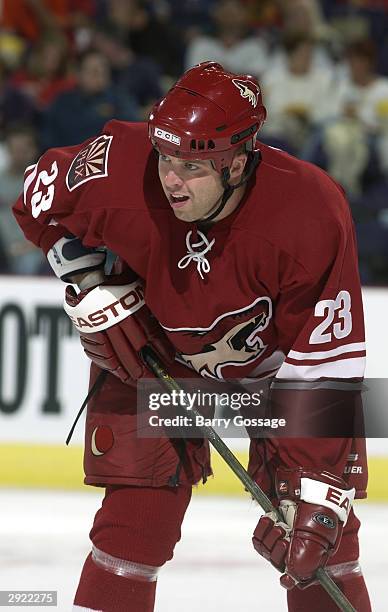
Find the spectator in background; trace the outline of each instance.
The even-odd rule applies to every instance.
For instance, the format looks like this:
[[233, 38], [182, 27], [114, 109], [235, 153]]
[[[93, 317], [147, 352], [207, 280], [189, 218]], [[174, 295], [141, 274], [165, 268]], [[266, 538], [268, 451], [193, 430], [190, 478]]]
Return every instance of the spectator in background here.
[[197, 32], [206, 32], [209, 28], [209, 14], [217, 0], [167, 0], [167, 2], [160, 2], [160, 0], [151, 0], [149, 3], [154, 13], [158, 15], [159, 19], [165, 20], [169, 19], [184, 32], [185, 37], [191, 37], [191, 31]]
[[36, 109], [34, 103], [29, 98], [10, 83], [8, 77], [6, 69], [0, 58], [0, 139], [3, 137], [6, 127], [18, 122], [30, 122], [34, 123], [36, 119]]
[[73, 145], [98, 133], [107, 121], [113, 118], [129, 121], [136, 121], [138, 117], [138, 110], [134, 101], [130, 96], [125, 94], [112, 84], [111, 77], [111, 69], [108, 60], [98, 51], [91, 49], [83, 54], [79, 60], [77, 74], [77, 85], [72, 89], [60, 95], [48, 109], [43, 118], [43, 131], [42, 138], [44, 148]]
[[204, 35], [196, 37], [189, 43], [186, 51], [185, 64], [186, 69], [191, 67], [200, 62], [211, 60], [218, 62], [231, 72], [252, 74], [258, 77], [262, 74], [266, 66], [267, 54], [265, 43], [249, 29], [248, 8], [236, 0], [220, 0], [215, 4], [212, 14], [216, 30], [214, 35]]
[[263, 74], [262, 81], [264, 100], [266, 107], [270, 110], [268, 119], [262, 128], [262, 141], [274, 144], [279, 144], [294, 154], [301, 154], [313, 128], [318, 124], [327, 119], [331, 111], [327, 103], [332, 93], [332, 82], [333, 76], [331, 71], [314, 67], [313, 60], [315, 45], [314, 39], [304, 34], [295, 34], [285, 39], [284, 46], [286, 61], [284, 65], [278, 65], [276, 69], [271, 67]]
[[12, 75], [10, 82], [20, 90], [31, 98], [37, 108], [41, 111], [54, 102], [55, 98], [61, 93], [75, 86], [75, 78], [71, 71], [70, 62], [70, 53], [68, 41], [64, 36], [59, 36], [52, 33], [43, 37], [32, 49], [24, 65]]
[[313, 50], [311, 63], [314, 69], [325, 69], [330, 70], [334, 67], [332, 56], [339, 53], [338, 45], [338, 41], [335, 30], [328, 25], [323, 18], [320, 5], [318, 0], [279, 0], [279, 5], [283, 21], [281, 29], [278, 30], [278, 35], [275, 46], [271, 54], [270, 62], [273, 68], [284, 67], [287, 62], [287, 54], [282, 44], [282, 40], [300, 35], [314, 38], [315, 42]]
[[376, 48], [371, 40], [354, 41], [348, 48], [347, 57], [349, 73], [332, 93], [331, 98], [337, 119], [329, 124], [324, 130], [322, 144], [327, 169], [347, 190], [350, 197], [358, 195], [362, 192], [364, 175], [372, 159], [373, 179], [380, 172], [388, 172], [387, 154], [388, 150], [388, 78], [376, 74]]
[[355, 117], [364, 124], [371, 133], [378, 133], [381, 123], [381, 118], [387, 114], [388, 106], [388, 78], [376, 74], [376, 58], [377, 50], [372, 40], [359, 40], [350, 44], [346, 54], [349, 71], [348, 77], [344, 79], [337, 91], [338, 112], [344, 116]]
[[11, 207], [23, 188], [24, 172], [26, 167], [36, 162], [38, 156], [37, 135], [33, 126], [21, 125], [10, 128], [5, 137], [5, 146], [8, 158], [7, 164], [0, 172], [0, 243], [6, 255], [7, 265], [5, 272], [12, 274], [37, 274], [44, 265], [45, 261], [40, 250], [30, 243], [26, 241], [12, 214]]
[[93, 37], [93, 46], [99, 50], [109, 61], [111, 66], [113, 82], [122, 90], [133, 97], [139, 107], [139, 118], [145, 121], [148, 116], [148, 112], [152, 106], [163, 95], [161, 80], [160, 68], [152, 59], [145, 57], [139, 57], [120, 40], [113, 35], [102, 30], [97, 30]]
[[86, 19], [94, 16], [96, 0], [2, 0], [0, 23], [2, 27], [18, 34], [32, 43], [37, 43], [46, 32], [61, 31], [72, 37], [75, 35], [77, 27], [81, 27]]
[[255, 0], [244, 0], [244, 3], [247, 7], [249, 22], [252, 27], [269, 30], [281, 26], [281, 14], [280, 7], [281, 3], [277, 0], [260, 0], [260, 3]]
[[183, 57], [184, 49], [182, 31], [176, 28], [169, 21], [165, 22], [147, 10], [145, 1], [139, 0], [110, 0], [107, 4], [107, 17], [100, 25], [100, 29], [115, 39], [120, 41], [138, 57], [143, 57], [153, 60], [160, 68], [163, 74], [173, 80], [176, 76], [180, 76], [183, 70]]

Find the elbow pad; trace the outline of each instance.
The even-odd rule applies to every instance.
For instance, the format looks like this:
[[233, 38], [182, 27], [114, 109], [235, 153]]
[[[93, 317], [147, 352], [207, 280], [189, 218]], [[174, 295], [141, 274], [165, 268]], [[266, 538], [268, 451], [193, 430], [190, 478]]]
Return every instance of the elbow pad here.
[[72, 283], [71, 278], [78, 274], [85, 274], [97, 270], [103, 270], [106, 258], [106, 253], [104, 250], [85, 247], [79, 238], [69, 234], [58, 240], [47, 253], [47, 259], [56, 276], [64, 282]]

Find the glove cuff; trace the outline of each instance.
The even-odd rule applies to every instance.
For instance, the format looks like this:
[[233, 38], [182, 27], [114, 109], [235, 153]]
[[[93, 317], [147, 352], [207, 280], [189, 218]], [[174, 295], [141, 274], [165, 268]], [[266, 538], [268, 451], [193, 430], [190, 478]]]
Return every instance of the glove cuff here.
[[300, 467], [292, 469], [278, 468], [276, 475], [276, 489], [279, 500], [303, 501], [307, 503], [319, 505], [330, 509], [335, 512], [341, 522], [345, 525], [351, 509], [355, 494], [355, 489], [349, 487], [343, 479], [325, 471], [318, 471], [306, 470]]
[[106, 258], [105, 251], [95, 249], [84, 246], [79, 238], [71, 235], [60, 238], [51, 248], [47, 253], [47, 258], [50, 265], [57, 277], [65, 282], [72, 282], [72, 277], [81, 274], [85, 274], [97, 270], [103, 270]]
[[115, 325], [121, 321], [132, 315], [144, 306], [143, 288], [140, 281], [136, 281], [126, 285], [112, 285], [114, 286], [103, 285], [96, 287], [90, 291], [81, 299], [82, 294], [76, 295], [72, 287], [67, 287], [66, 290], [64, 304], [64, 310], [71, 319], [78, 331], [84, 334], [99, 332], [107, 329]]

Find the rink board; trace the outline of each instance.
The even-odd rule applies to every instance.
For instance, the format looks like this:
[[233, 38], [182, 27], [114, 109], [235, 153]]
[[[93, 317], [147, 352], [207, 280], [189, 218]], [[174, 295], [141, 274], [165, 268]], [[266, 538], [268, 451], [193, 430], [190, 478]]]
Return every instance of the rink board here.
[[[82, 456], [82, 447], [78, 446], [72, 447], [4, 444], [0, 446], [0, 486], [31, 488], [37, 487], [46, 488], [75, 490], [80, 489], [87, 491], [95, 488], [83, 485]], [[246, 494], [241, 484], [225, 463], [214, 451], [212, 457], [212, 463], [214, 474], [205, 485], [199, 484], [196, 488], [196, 492], [201, 495], [224, 495], [237, 496]], [[388, 458], [375, 456], [369, 459], [369, 474], [368, 497], [369, 501], [388, 501]], [[248, 452], [235, 450], [235, 454], [243, 465], [247, 466], [248, 458]]]

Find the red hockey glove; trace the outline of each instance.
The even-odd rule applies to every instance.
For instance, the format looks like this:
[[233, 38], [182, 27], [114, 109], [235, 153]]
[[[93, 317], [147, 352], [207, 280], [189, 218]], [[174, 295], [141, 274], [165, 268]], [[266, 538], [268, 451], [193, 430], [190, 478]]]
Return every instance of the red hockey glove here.
[[355, 489], [350, 489], [344, 480], [327, 472], [313, 472], [301, 468], [289, 469], [278, 468], [276, 478], [277, 495], [280, 501], [278, 509], [285, 521], [279, 521], [272, 512], [265, 514], [260, 520], [254, 532], [252, 541], [255, 549], [284, 574], [280, 579], [281, 585], [290, 590], [297, 584], [299, 588], [305, 588], [315, 581], [314, 576], [318, 568], [324, 567], [330, 556], [334, 554], [338, 548], [342, 534], [343, 528], [346, 523], [354, 497]]
[[80, 334], [81, 343], [87, 356], [97, 365], [115, 375], [123, 382], [128, 384], [150, 373], [138, 353], [146, 345], [152, 346], [164, 364], [172, 364], [176, 351], [165, 335], [161, 327], [145, 304], [142, 283], [125, 273], [115, 276], [111, 276], [101, 285], [77, 294], [72, 286], [66, 288], [64, 308]]

